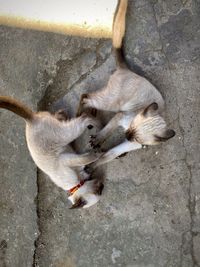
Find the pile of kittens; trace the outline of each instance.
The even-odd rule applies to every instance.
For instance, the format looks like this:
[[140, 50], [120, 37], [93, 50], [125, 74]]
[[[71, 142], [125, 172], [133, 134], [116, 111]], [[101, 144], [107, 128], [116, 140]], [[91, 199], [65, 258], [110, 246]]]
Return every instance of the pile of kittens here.
[[[164, 101], [158, 90], [147, 80], [129, 70], [124, 61], [121, 48], [125, 29], [125, 17], [127, 6], [127, 0], [121, 0], [116, 11], [113, 27], [113, 49], [116, 55], [116, 60], [117, 66], [116, 70], [111, 76], [106, 86], [95, 92], [85, 94], [80, 97], [80, 102], [76, 118], [68, 119], [66, 114], [62, 110], [53, 115], [48, 112], [34, 112], [18, 101], [8, 96], [0, 96], [0, 108], [4, 108], [9, 110], [24, 118], [26, 125], [26, 137], [27, 143], [31, 156], [38, 167], [49, 176], [56, 185], [69, 192], [69, 199], [72, 204], [72, 208], [87, 208], [93, 205], [99, 201], [104, 186], [101, 179], [92, 179], [92, 174], [97, 167], [114, 159], [124, 153], [142, 148], [143, 145], [154, 145], [166, 141], [174, 136], [175, 132], [167, 127], [166, 123], [161, 114], [164, 109]], [[99, 124], [95, 117], [88, 113], [88, 109], [110, 111], [115, 112], [114, 117], [96, 135], [91, 137], [90, 143], [93, 149], [100, 147], [113, 130], [120, 126], [124, 129], [125, 135], [125, 141], [106, 152], [96, 153], [92, 151], [84, 154], [79, 154], [72, 148], [71, 143], [75, 140], [88, 128]]]

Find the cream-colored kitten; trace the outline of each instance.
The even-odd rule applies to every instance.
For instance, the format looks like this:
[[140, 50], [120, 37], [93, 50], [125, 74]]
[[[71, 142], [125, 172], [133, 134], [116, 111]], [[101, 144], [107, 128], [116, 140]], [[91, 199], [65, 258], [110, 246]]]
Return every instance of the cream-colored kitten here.
[[164, 119], [161, 114], [164, 109], [164, 101], [158, 90], [146, 79], [136, 74], [129, 70], [124, 60], [121, 49], [123, 36], [125, 31], [125, 18], [127, 6], [127, 0], [120, 0], [113, 25], [113, 49], [116, 55], [117, 67], [116, 71], [111, 76], [106, 86], [96, 92], [82, 95], [78, 111], [78, 115], [80, 115], [83, 108], [95, 108], [100, 110], [117, 112], [116, 114], [100, 132], [96, 136], [92, 138], [91, 143], [94, 148], [101, 145], [117, 126], [123, 127], [126, 134], [126, 139], [123, 143], [103, 154], [101, 158], [91, 165], [95, 167], [109, 161], [126, 152], [140, 148], [144, 145], [153, 145], [167, 140], [175, 135], [174, 131], [168, 128]]
[[70, 192], [70, 196], [69, 199], [73, 204], [72, 208], [82, 207], [87, 208], [93, 205], [99, 201], [101, 192], [103, 188], [103, 184], [98, 180], [93, 180], [89, 181], [89, 175], [84, 170], [84, 166], [97, 160], [98, 156], [93, 153], [77, 154], [69, 144], [81, 135], [88, 126], [96, 123], [93, 119], [85, 114], [70, 120], [63, 119], [63, 114], [60, 113], [53, 115], [48, 112], [41, 112], [35, 113], [18, 101], [10, 97], [4, 96], [0, 96], [0, 108], [8, 109], [9, 110], [24, 118], [26, 123], [26, 137], [27, 143], [31, 156], [38, 167], [48, 175], [55, 184], [65, 190]]

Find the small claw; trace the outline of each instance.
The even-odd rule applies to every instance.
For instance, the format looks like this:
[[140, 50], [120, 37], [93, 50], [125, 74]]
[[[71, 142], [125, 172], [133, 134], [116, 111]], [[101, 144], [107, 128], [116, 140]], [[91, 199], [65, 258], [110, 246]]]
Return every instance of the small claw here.
[[92, 149], [95, 149], [95, 145], [92, 143], [90, 143]]
[[99, 148], [102, 146], [99, 144], [97, 144], [96, 147]]
[[89, 144], [93, 147], [95, 146], [95, 145], [92, 140], [88, 142], [90, 143]]
[[93, 143], [93, 149], [97, 149], [101, 147], [101, 145], [99, 144], [94, 145]]
[[98, 144], [97, 137], [96, 135], [90, 135], [90, 138], [89, 143], [93, 149], [97, 149], [101, 148], [101, 144], [99, 142]]

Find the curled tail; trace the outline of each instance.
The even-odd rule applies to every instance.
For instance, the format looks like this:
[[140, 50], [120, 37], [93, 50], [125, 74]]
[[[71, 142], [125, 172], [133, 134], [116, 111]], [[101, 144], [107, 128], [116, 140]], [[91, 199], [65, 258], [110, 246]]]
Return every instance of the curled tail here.
[[118, 6], [117, 6], [114, 18], [113, 25], [113, 35], [112, 39], [113, 45], [113, 49], [115, 54], [117, 65], [120, 67], [126, 67], [126, 63], [125, 63], [121, 47], [122, 47], [122, 43], [125, 32], [126, 20], [126, 13], [128, 2], [128, 0], [118, 0]]
[[16, 100], [11, 97], [5, 96], [0, 96], [0, 108], [3, 108], [11, 111], [15, 113], [26, 120], [27, 121], [32, 121], [34, 117], [34, 113], [27, 107], [20, 102]]

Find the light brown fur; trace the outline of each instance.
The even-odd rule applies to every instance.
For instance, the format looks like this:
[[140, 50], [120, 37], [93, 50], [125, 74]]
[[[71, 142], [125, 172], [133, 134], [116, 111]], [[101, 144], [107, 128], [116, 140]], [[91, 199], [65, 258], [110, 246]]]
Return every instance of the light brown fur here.
[[[125, 31], [125, 17], [127, 5], [127, 1], [120, 0], [113, 25], [113, 47], [116, 53], [117, 69], [111, 76], [106, 86], [99, 90], [99, 91], [87, 94], [87, 97], [83, 97], [79, 108], [79, 112], [85, 108], [94, 108], [107, 111], [112, 111], [117, 113], [114, 117], [97, 135], [98, 136], [92, 138], [91, 143], [94, 148], [102, 144], [104, 141], [112, 132], [117, 126], [122, 126], [131, 138], [122, 145], [105, 153], [100, 160], [92, 165], [96, 166], [111, 160], [123, 153], [124, 153], [133, 149], [137, 149], [143, 145], [152, 145], [168, 139], [174, 136], [176, 133], [172, 130], [167, 129], [166, 124], [161, 114], [164, 109], [164, 101], [158, 90], [146, 79], [134, 73], [128, 69], [123, 58], [121, 49], [122, 41]], [[135, 145], [130, 144], [135, 142]]]
[[125, 28], [125, 19], [128, 2], [128, 0], [122, 0], [118, 2], [118, 6], [115, 14], [113, 26], [113, 47], [117, 48], [121, 48], [122, 44], [123, 36], [124, 38]]
[[[85, 165], [94, 162], [99, 157], [93, 153], [77, 154], [70, 145], [70, 143], [80, 136], [89, 125], [95, 125], [95, 121], [91, 118], [84, 114], [76, 118], [69, 120], [64, 120], [64, 116], [60, 117], [61, 114], [53, 115], [48, 112], [41, 112], [35, 113], [18, 101], [12, 98], [5, 96], [0, 96], [0, 108], [8, 109], [13, 112], [24, 118], [26, 122], [26, 137], [27, 143], [31, 156], [38, 167], [48, 175], [55, 184], [65, 190], [68, 190], [79, 184], [80, 180], [88, 179], [89, 175], [84, 170]], [[74, 206], [80, 198], [84, 200], [84, 207], [88, 207], [94, 204], [99, 200], [99, 196], [96, 192], [96, 181], [86, 181], [84, 185], [81, 188], [77, 190], [76, 194], [69, 198]], [[56, 118], [59, 115], [59, 119]]]

